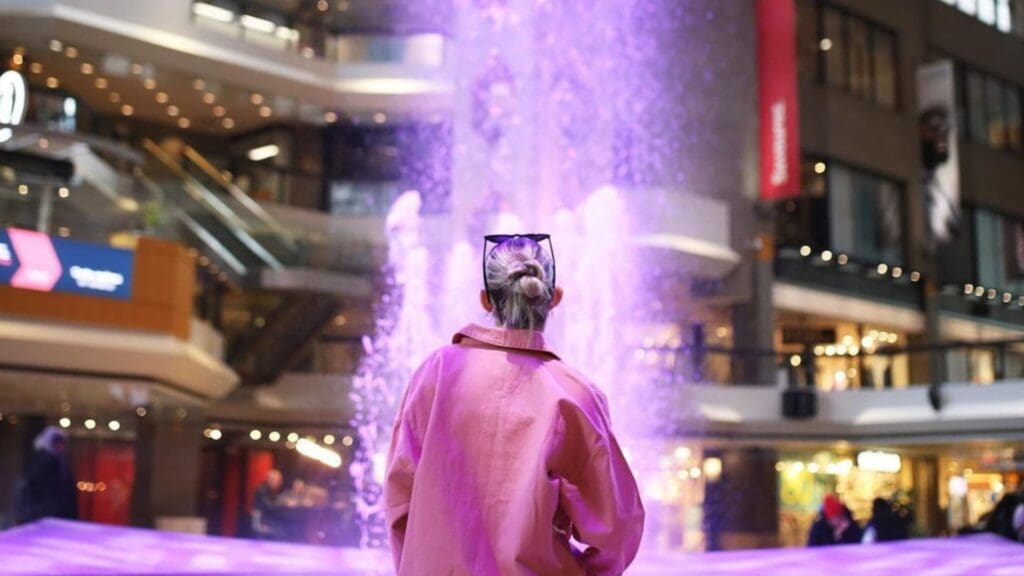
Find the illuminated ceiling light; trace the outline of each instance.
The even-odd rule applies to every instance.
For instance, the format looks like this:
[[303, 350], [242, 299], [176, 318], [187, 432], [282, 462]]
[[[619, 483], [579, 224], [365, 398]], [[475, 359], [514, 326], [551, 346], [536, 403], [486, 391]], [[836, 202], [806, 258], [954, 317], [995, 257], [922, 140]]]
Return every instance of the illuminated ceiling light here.
[[964, 294], [967, 295], [971, 295], [974, 291], [974, 285], [969, 283], [964, 285]]
[[42, 149], [48, 149], [50, 145], [50, 141], [46, 138], [39, 138], [38, 142], [37, 143], [39, 148]]
[[50, 40], [48, 45], [50, 50], [54, 52], [61, 52], [63, 49], [63, 43], [56, 39]]
[[16, 66], [21, 66], [24, 62], [24, 58], [22, 54], [17, 54], [17, 53], [12, 56], [12, 64]]
[[267, 106], [261, 106], [258, 111], [260, 117], [267, 118], [272, 115], [272, 109]]
[[79, 53], [75, 47], [71, 46], [67, 46], [64, 50], [65, 56], [70, 59], [74, 59], [78, 57]]
[[819, 41], [819, 48], [823, 51], [829, 51], [832, 47], [833, 44], [830, 38], [824, 38]]
[[347, 322], [347, 318], [343, 315], [340, 314], [335, 317], [334, 322], [335, 325], [341, 327], [339, 326], [344, 326]]
[[329, 3], [325, 0], [318, 0], [317, 5], [317, 9], [322, 12], [326, 12], [329, 8]]
[[342, 444], [345, 446], [350, 446], [353, 444], [354, 440], [352, 436], [345, 435], [342, 440]]
[[235, 124], [234, 120], [231, 118], [224, 118], [222, 122], [222, 126], [226, 129], [230, 129], [234, 128]]
[[802, 360], [799, 354], [792, 354], [789, 360], [791, 367], [798, 367], [802, 364]]
[[257, 429], [253, 429], [252, 431], [251, 429], [249, 436], [252, 440], [257, 441], [261, 439], [262, 437], [262, 433], [261, 431]]
[[298, 441], [299, 437], [298, 433], [292, 432], [287, 435], [287, 439], [289, 443], [290, 442], [294, 443]]
[[343, 12], [348, 10], [350, 6], [349, 2], [346, 0], [340, 0], [336, 6], [337, 10]]
[[222, 437], [222, 431], [218, 429], [215, 428], [210, 430], [209, 434], [209, 438], [212, 440], [220, 440]]
[[994, 289], [990, 288], [987, 292], [987, 298], [991, 300], [995, 298], [997, 293], [998, 292]]
[[332, 111], [329, 111], [324, 114], [324, 118], [325, 122], [330, 123], [334, 123], [337, 121], [338, 117], [336, 113]]
[[983, 296], [985, 290], [983, 286], [977, 286], [974, 291], [974, 296], [979, 297]]
[[280, 39], [284, 40], [297, 41], [300, 36], [299, 32], [295, 29], [284, 26], [278, 26], [275, 31], [275, 36]]
[[888, 271], [888, 265], [883, 263], [880, 263], [877, 267], [877, 273], [880, 275], [885, 275]]
[[204, 90], [206, 85], [205, 81], [201, 78], [197, 78], [193, 80], [192, 85], [195, 90], [200, 91]]
[[253, 93], [250, 98], [253, 105], [259, 105], [263, 103], [264, 99], [263, 95], [259, 93]]
[[268, 439], [272, 442], [276, 442], [280, 440], [281, 436], [281, 434], [277, 431], [271, 431], [268, 435]]
[[1002, 299], [1004, 303], [1009, 303], [1012, 299], [1012, 294], [1006, 291], [1003, 295]]
[[326, 434], [323, 438], [323, 443], [328, 446], [332, 445], [335, 443], [336, 439], [334, 435], [330, 434]]
[[848, 263], [848, 256], [845, 254], [841, 254], [837, 257], [837, 261], [839, 265], [844, 265]]
[[302, 455], [320, 462], [323, 464], [332, 468], [339, 468], [342, 463], [341, 455], [330, 449], [324, 447], [306, 438], [301, 438], [296, 443], [296, 450]]
[[195, 2], [192, 9], [194, 15], [217, 21], [227, 23], [232, 23], [236, 15], [232, 11], [224, 8], [203, 2]]
[[387, 115], [382, 112], [378, 112], [373, 115], [373, 121], [377, 124], [385, 124], [387, 121]]
[[277, 26], [274, 22], [264, 19], [245, 14], [240, 17], [240, 21], [243, 27], [258, 32], [268, 34], [273, 34]]
[[97, 89], [106, 89], [108, 86], [108, 79], [101, 77], [95, 79], [94, 84]]
[[216, 100], [216, 95], [211, 92], [205, 92], [202, 98], [206, 104], [213, 104]]
[[156, 81], [151, 78], [147, 78], [143, 80], [143, 85], [146, 90], [152, 90], [156, 88]]
[[171, 105], [167, 107], [167, 114], [172, 117], [176, 117], [180, 114], [180, 110], [177, 106], [173, 105]]
[[56, 89], [59, 85], [59, 80], [55, 77], [51, 76], [47, 78], [45, 83], [47, 87], [51, 89]]
[[169, 100], [169, 96], [166, 92], [160, 91], [155, 94], [155, 99], [158, 103], [162, 104], [166, 104]]
[[91, 430], [95, 428], [96, 426], [96, 422], [94, 419], [90, 418], [84, 421], [84, 425], [87, 429]]
[[893, 267], [892, 270], [892, 274], [893, 278], [897, 278], [897, 279], [901, 277], [903, 272], [901, 268], [899, 267]]
[[69, 428], [71, 425], [71, 421], [70, 419], [66, 417], [62, 417], [59, 421], [59, 425], [63, 428]]
[[121, 108], [121, 113], [125, 116], [130, 116], [134, 114], [134, 107], [128, 104], [124, 104]]
[[146, 408], [142, 406], [140, 406], [136, 408], [136, 413], [138, 417], [144, 417], [146, 416], [148, 412]]
[[133, 63], [130, 68], [132, 75], [140, 75], [144, 72], [144, 67], [139, 63]]
[[69, 197], [70, 193], [69, 189], [63, 186], [59, 188], [58, 193], [59, 197], [63, 199]]
[[799, 250], [801, 256], [806, 257], [810, 255], [812, 251], [811, 247], [807, 245], [803, 245], [802, 247], [801, 245], [800, 252]]
[[213, 108], [213, 112], [214, 116], [219, 118], [224, 116], [226, 113], [225, 107], [218, 105]]
[[119, 421], [115, 420], [112, 420], [108, 422], [108, 428], [112, 431], [118, 431], [121, 427], [121, 425]]
[[911, 282], [917, 282], [919, 281], [921, 276], [919, 272], [917, 271], [913, 271], [910, 276]]
[[24, 184], [20, 184], [18, 187], [18, 193], [23, 196], [28, 194], [29, 190], [28, 186]]
[[29, 67], [30, 72], [33, 74], [39, 74], [42, 72], [43, 68], [41, 64], [37, 62], [33, 62]]
[[66, 97], [63, 102], [63, 109], [65, 116], [70, 117], [75, 117], [77, 113], [77, 102], [74, 98], [70, 97]]
[[89, 63], [83, 62], [80, 67], [81, 73], [85, 75], [92, 75], [95, 70], [94, 66]]
[[250, 149], [247, 154], [247, 156], [250, 161], [257, 162], [269, 159], [277, 156], [280, 152], [279, 146], [275, 144], [268, 144]]
[[0, 128], [0, 144], [9, 141], [13, 136], [13, 132], [9, 127]]
[[119, 93], [117, 92], [112, 92], [109, 94], [109, 98], [112, 103], [117, 103], [121, 101], [121, 97]]
[[187, 118], [183, 117], [178, 119], [177, 123], [180, 128], [185, 129], [189, 128], [191, 124], [190, 120]]
[[821, 259], [825, 262], [827, 262], [831, 261], [833, 257], [833, 253], [828, 250], [824, 250], [821, 255]]
[[827, 168], [825, 163], [820, 161], [815, 163], [814, 168], [814, 172], [817, 174], [824, 174]]

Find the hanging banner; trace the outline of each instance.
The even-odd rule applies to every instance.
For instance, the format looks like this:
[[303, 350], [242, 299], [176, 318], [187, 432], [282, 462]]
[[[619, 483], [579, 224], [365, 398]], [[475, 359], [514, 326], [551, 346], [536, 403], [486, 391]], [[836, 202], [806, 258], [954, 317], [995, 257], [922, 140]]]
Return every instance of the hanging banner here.
[[800, 192], [800, 174], [799, 111], [797, 99], [796, 24], [795, 0], [757, 0], [760, 137], [761, 175], [761, 199], [774, 200], [798, 196]]
[[40, 232], [10, 228], [0, 230], [0, 283], [23, 289], [46, 292], [65, 292], [122, 299], [131, 299], [134, 261], [133, 251], [51, 237]]
[[961, 221], [960, 189], [954, 67], [951, 61], [944, 60], [919, 67], [917, 71], [919, 123], [921, 154], [923, 169], [922, 182], [926, 203], [930, 240], [928, 248], [933, 251], [956, 238]]

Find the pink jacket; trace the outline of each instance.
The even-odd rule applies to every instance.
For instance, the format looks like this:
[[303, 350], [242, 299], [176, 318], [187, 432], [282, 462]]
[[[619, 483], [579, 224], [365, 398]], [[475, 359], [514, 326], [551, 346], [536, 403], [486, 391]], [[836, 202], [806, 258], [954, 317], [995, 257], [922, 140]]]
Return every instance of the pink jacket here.
[[[621, 574], [634, 558], [641, 540], [644, 512], [634, 478], [611, 431], [606, 398], [591, 382], [559, 360], [545, 345], [542, 333], [470, 325], [455, 334], [452, 344], [433, 353], [414, 374], [405, 395], [394, 428], [388, 461], [385, 496], [394, 562], [399, 575], [590, 575]], [[569, 543], [570, 533], [588, 549], [579, 554]]]

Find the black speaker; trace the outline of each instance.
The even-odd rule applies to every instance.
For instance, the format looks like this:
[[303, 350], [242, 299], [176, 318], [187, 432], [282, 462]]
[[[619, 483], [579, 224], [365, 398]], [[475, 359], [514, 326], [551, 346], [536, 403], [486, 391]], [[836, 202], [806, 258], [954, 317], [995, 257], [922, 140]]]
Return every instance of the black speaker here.
[[817, 404], [816, 391], [813, 389], [795, 389], [786, 389], [782, 394], [782, 411], [784, 417], [792, 419], [807, 419], [815, 417], [817, 413]]

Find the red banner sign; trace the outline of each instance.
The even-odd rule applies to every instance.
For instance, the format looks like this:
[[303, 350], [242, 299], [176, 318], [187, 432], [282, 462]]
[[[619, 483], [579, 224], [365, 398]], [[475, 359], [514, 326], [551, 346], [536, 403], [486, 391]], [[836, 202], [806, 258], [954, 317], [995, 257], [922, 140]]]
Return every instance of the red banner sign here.
[[796, 14], [794, 0], [757, 0], [758, 53], [761, 162], [761, 199], [772, 200], [797, 196], [800, 192], [800, 153], [798, 124], [796, 42]]

